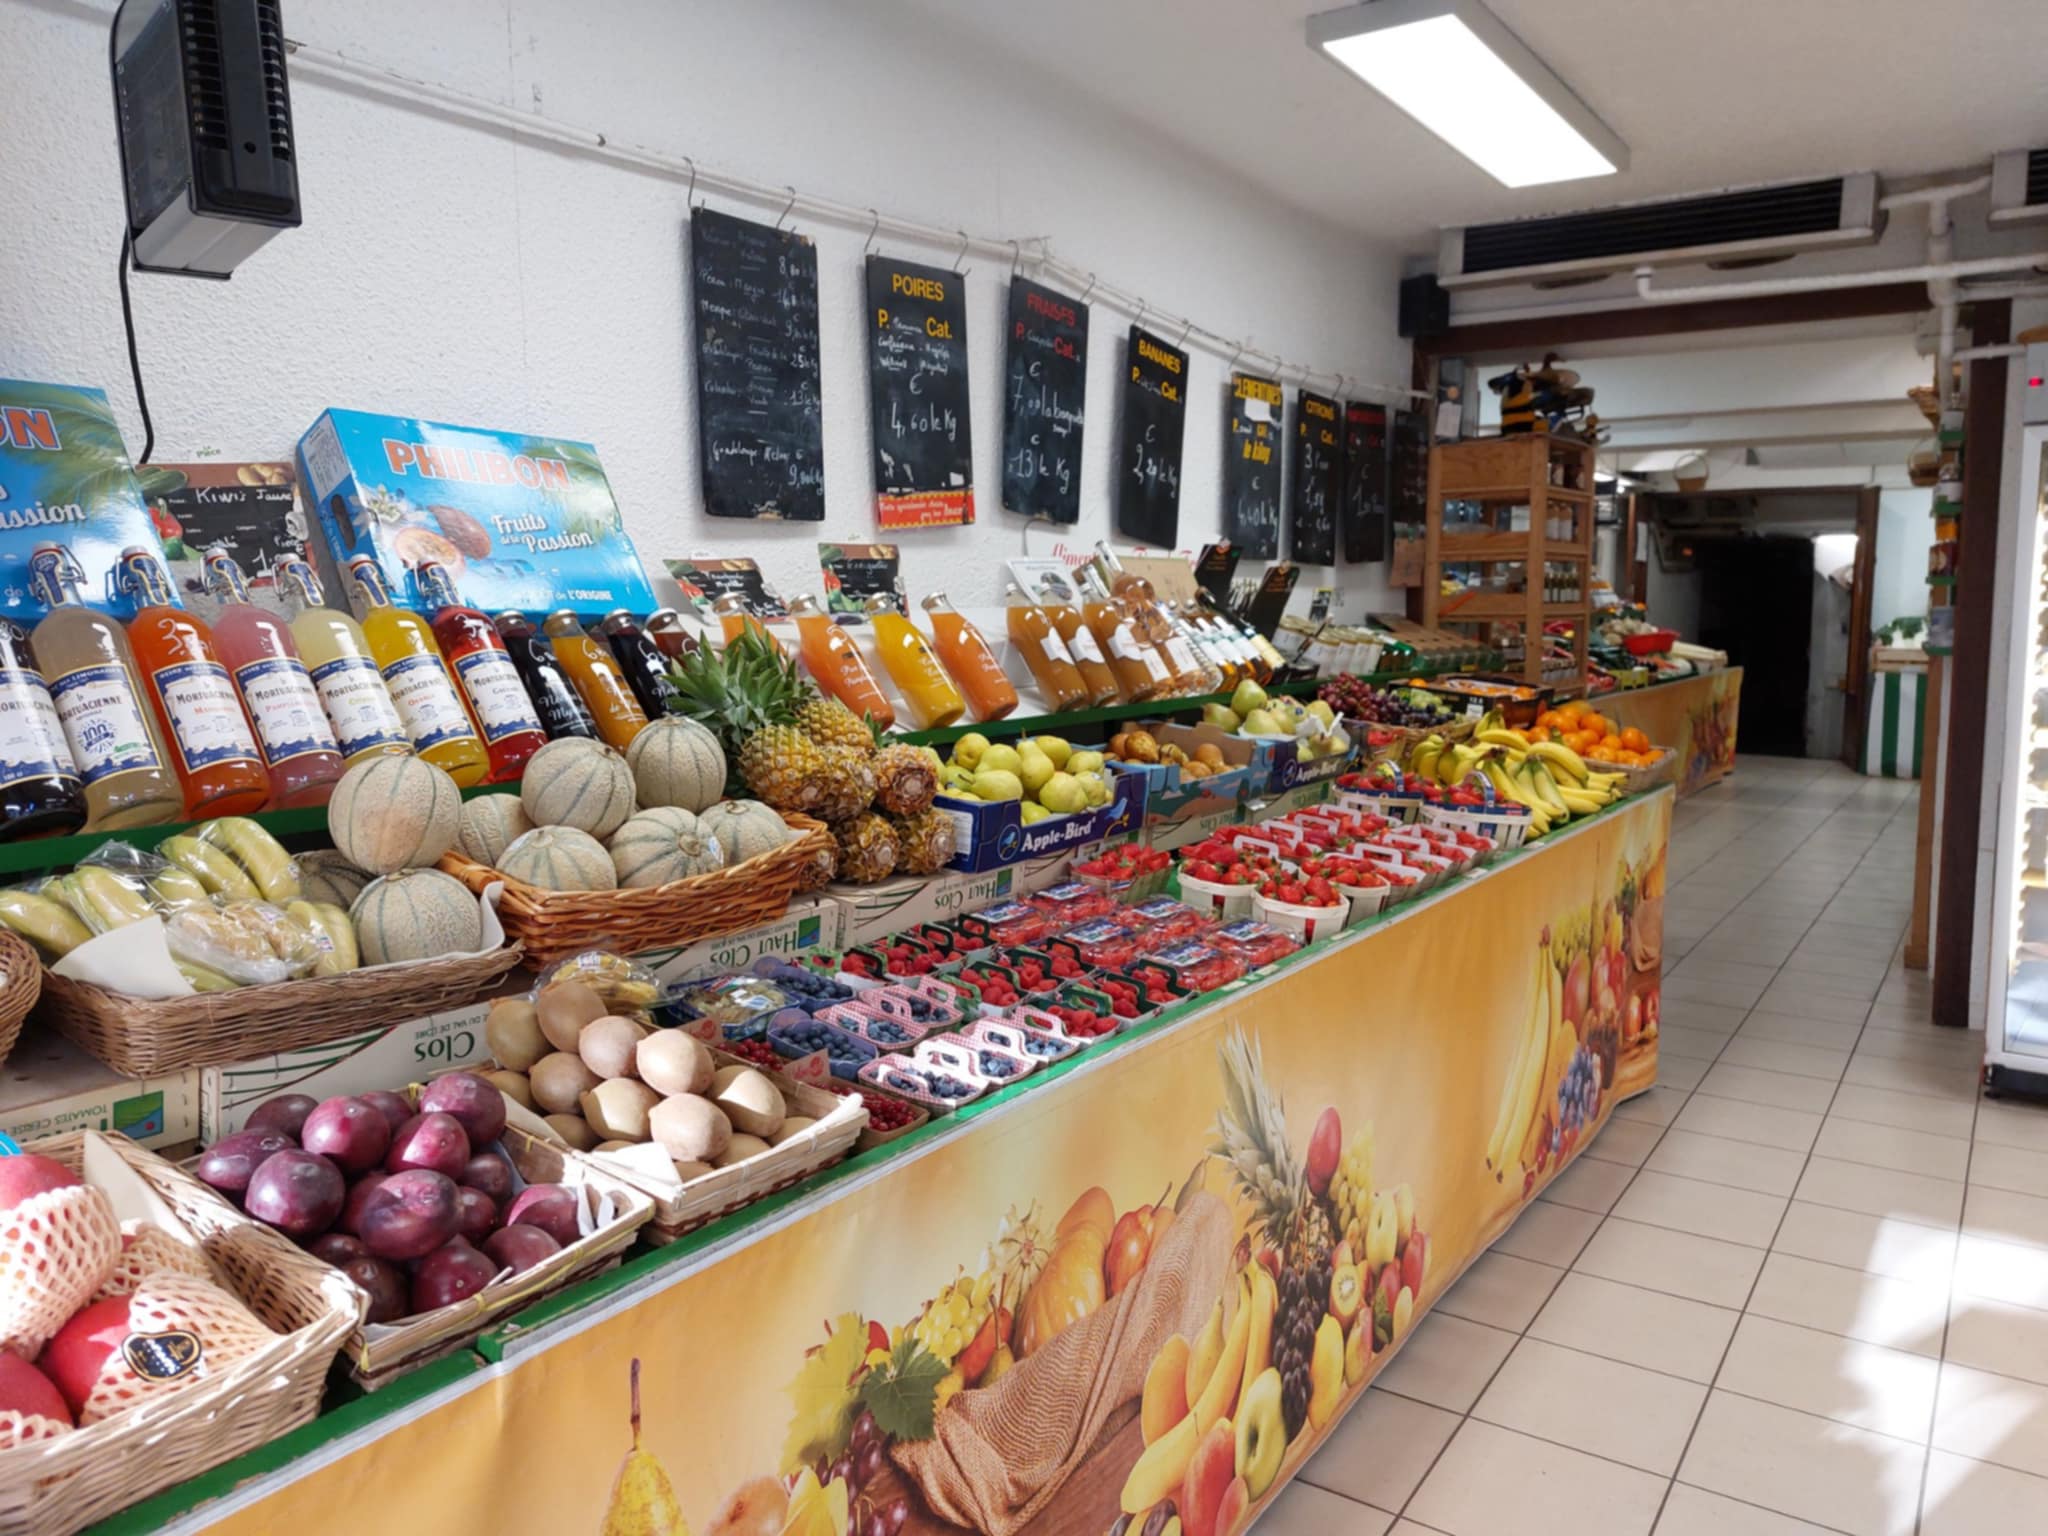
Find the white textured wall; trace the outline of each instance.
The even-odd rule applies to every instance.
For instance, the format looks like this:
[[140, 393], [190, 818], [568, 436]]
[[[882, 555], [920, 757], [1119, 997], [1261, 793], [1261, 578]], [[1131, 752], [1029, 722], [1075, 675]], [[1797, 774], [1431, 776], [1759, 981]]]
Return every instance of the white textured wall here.
[[[699, 551], [754, 555], [787, 590], [817, 586], [816, 541], [872, 538], [859, 231], [805, 224], [819, 238], [828, 516], [822, 525], [718, 522], [701, 515], [687, 312], [685, 188], [661, 177], [526, 143], [302, 76], [293, 81], [305, 225], [276, 239], [227, 284], [138, 276], [134, 288], [160, 456], [283, 458], [320, 409], [331, 404], [475, 425], [542, 429], [597, 443], [651, 575], [663, 556]], [[1203, 325], [1312, 366], [1380, 380], [1406, 380], [1407, 348], [1393, 333], [1398, 259], [1191, 158], [1110, 112], [1047, 85], [1029, 57], [995, 57], [957, 45], [889, 2], [730, 0], [285, 0], [289, 36], [654, 149], [894, 214], [1003, 237], [1049, 236], [1056, 253]], [[0, 162], [0, 375], [102, 384], [139, 451], [114, 282], [122, 215], [107, 76], [104, 0], [0, 0], [0, 88], [8, 144]], [[1056, 534], [999, 511], [1000, 318], [1007, 263], [975, 257], [969, 289], [978, 526], [902, 535], [912, 594], [945, 584], [961, 602], [995, 601], [999, 557], [1052, 552]], [[1122, 316], [1097, 308], [1092, 327], [1083, 521], [1064, 540], [1081, 547], [1109, 532]], [[1218, 532], [1225, 358], [1195, 354], [1179, 542], [1191, 550]], [[1349, 615], [1388, 601], [1379, 565], [1303, 572], [1299, 592], [1336, 579]], [[913, 258], [946, 264], [951, 252], [888, 246]], [[1251, 104], [1189, 101], [1189, 112], [1234, 111]], [[728, 211], [771, 220], [774, 212], [722, 201]]]

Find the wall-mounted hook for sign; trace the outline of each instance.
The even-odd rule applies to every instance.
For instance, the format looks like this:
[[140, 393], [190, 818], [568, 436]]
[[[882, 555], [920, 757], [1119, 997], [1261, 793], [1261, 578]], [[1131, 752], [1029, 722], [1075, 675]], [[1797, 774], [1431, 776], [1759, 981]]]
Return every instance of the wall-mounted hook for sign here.
[[1021, 263], [1021, 242], [1013, 238], [1010, 242], [1013, 248], [1013, 260], [1009, 275], [1013, 280], [1017, 277]]
[[1133, 327], [1142, 330], [1149, 306], [1147, 302], [1141, 299], [1140, 307], [1133, 322]]
[[1193, 322], [1190, 320], [1184, 323], [1183, 328], [1176, 343], [1176, 350], [1185, 350], [1185, 344], [1193, 328]]
[[961, 244], [952, 267], [953, 272], [957, 275], [968, 275], [963, 270], [961, 265], [970, 246], [971, 240], [965, 230], [955, 230], [960, 237]]
[[774, 226], [779, 232], [783, 227], [783, 222], [792, 210], [798, 194], [793, 186], [785, 186], [788, 193], [788, 199]]
[[686, 193], [686, 209], [701, 206], [694, 203], [694, 193], [697, 180], [697, 167], [693, 159], [686, 156], [685, 159], [690, 169], [690, 177]]
[[864, 244], [863, 253], [864, 257], [873, 253], [877, 233], [879, 226], [879, 214], [877, 210], [871, 207], [871, 225]]
[[1092, 272], [1089, 274], [1090, 280], [1087, 288], [1080, 297], [1079, 303], [1085, 305], [1097, 286], [1099, 281], [1096, 274]]
[[1226, 373], [1234, 373], [1237, 365], [1244, 355], [1246, 349], [1243, 342], [1236, 342], [1234, 346], [1234, 350], [1226, 366]]

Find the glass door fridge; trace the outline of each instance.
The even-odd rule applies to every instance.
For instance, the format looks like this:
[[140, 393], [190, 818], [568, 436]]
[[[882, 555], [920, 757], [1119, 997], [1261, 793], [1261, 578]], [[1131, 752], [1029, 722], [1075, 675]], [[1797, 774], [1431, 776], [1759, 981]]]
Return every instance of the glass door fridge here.
[[2042, 1078], [2026, 1087], [2048, 1087], [2048, 426], [2031, 426], [2022, 433], [2018, 506], [2021, 512], [2012, 566], [2010, 643], [2005, 700], [2005, 760], [2000, 779], [1986, 1046], [1990, 1086], [2012, 1085], [2015, 1074]]

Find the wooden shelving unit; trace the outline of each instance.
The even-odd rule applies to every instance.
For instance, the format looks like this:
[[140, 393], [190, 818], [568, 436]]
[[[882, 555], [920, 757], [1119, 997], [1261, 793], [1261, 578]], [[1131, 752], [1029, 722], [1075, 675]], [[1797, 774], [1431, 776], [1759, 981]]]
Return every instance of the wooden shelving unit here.
[[[1501, 628], [1512, 625], [1523, 633], [1523, 676], [1541, 684], [1545, 621], [1572, 619], [1576, 675], [1552, 683], [1562, 693], [1583, 687], [1589, 636], [1594, 507], [1592, 446], [1569, 439], [1533, 434], [1436, 444], [1429, 459], [1424, 558], [1422, 623], [1429, 626], [1483, 626], [1491, 643], [1499, 645]], [[1574, 567], [1578, 577], [1576, 602], [1545, 602], [1545, 566]], [[1446, 597], [1442, 580], [1446, 566], [1479, 566], [1484, 586]], [[1479, 503], [1478, 520], [1461, 518], [1447, 527], [1444, 514], [1447, 503]], [[1527, 528], [1511, 528], [1514, 508], [1527, 508]], [[1564, 519], [1562, 528], [1552, 529], [1552, 519]], [[1570, 538], [1552, 536], [1568, 528]]]

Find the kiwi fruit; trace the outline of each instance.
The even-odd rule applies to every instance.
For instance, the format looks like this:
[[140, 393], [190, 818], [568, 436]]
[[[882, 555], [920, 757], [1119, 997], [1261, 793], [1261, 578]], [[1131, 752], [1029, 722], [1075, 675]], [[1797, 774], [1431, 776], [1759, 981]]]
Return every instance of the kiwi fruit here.
[[771, 1145], [760, 1137], [744, 1133], [736, 1133], [731, 1136], [725, 1149], [716, 1160], [717, 1167], [727, 1167], [769, 1150]]
[[529, 1078], [525, 1072], [499, 1069], [485, 1071], [482, 1075], [507, 1097], [529, 1111], [537, 1110], [538, 1106], [532, 1094]]
[[544, 1120], [563, 1140], [573, 1151], [588, 1151], [594, 1149], [599, 1139], [597, 1135], [580, 1115], [564, 1113], [548, 1114]]
[[680, 1029], [659, 1030], [640, 1039], [635, 1050], [634, 1067], [640, 1078], [665, 1096], [684, 1094], [704, 1094], [714, 1079], [715, 1063], [708, 1049], [696, 1038]]
[[787, 1113], [780, 1091], [766, 1075], [749, 1066], [736, 1064], [722, 1069], [714, 1075], [711, 1098], [723, 1109], [736, 1131], [759, 1138], [772, 1137], [780, 1127]]

